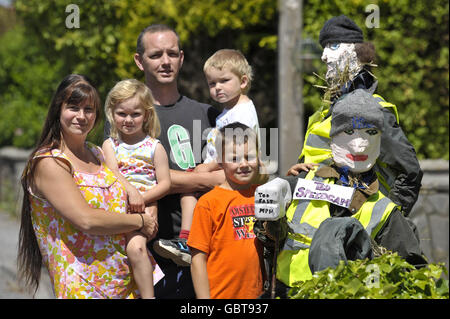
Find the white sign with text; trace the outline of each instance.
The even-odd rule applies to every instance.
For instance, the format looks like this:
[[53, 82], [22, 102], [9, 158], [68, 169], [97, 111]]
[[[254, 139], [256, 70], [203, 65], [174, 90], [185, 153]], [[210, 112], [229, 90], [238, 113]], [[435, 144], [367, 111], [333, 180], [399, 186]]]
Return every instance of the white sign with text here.
[[294, 191], [293, 199], [297, 199], [320, 200], [327, 201], [336, 205], [348, 208], [351, 202], [354, 192], [354, 188], [339, 185], [331, 184], [326, 184], [321, 182], [299, 178]]

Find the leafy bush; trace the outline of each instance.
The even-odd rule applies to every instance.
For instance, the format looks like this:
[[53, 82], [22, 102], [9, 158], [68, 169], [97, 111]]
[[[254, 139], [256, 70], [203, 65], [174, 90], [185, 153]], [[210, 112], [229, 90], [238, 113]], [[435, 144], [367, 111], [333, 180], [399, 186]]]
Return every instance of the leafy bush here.
[[[256, 72], [250, 93], [258, 112], [261, 127], [277, 127], [277, 95], [284, 93], [277, 91], [277, 50], [278, 0], [237, 0], [230, 2], [218, 0], [199, 1], [183, 0], [146, 0], [80, 1], [80, 28], [69, 29], [65, 25], [67, 0], [15, 0], [13, 4], [18, 16], [17, 21], [24, 24], [24, 30], [2, 35], [0, 39], [0, 105], [12, 114], [26, 114], [15, 130], [9, 118], [0, 120], [0, 146], [12, 144], [21, 147], [31, 147], [35, 142], [47, 107], [54, 89], [62, 78], [69, 73], [84, 73], [96, 83], [102, 99], [117, 80], [132, 77], [143, 80], [143, 74], [137, 68], [132, 60], [138, 34], [147, 25], [157, 22], [170, 24], [179, 32], [185, 55], [185, 61], [180, 76], [180, 92], [197, 100], [211, 103], [202, 70], [203, 63], [215, 50], [226, 47], [238, 49], [244, 53]], [[372, 28], [364, 25], [369, 14], [366, 10], [369, 1], [353, 0], [303, 1], [303, 37], [318, 42], [319, 33], [325, 21], [335, 15], [344, 14], [350, 17], [362, 28], [366, 40], [372, 42], [376, 47], [378, 67], [373, 70], [379, 81], [378, 93], [388, 101], [397, 105], [403, 130], [416, 149], [419, 159], [449, 158], [449, 69], [448, 0], [417, 1], [405, 0], [373, 0], [369, 3], [379, 7], [379, 27]], [[303, 73], [303, 88], [304, 120], [320, 107], [322, 92], [313, 85], [324, 85], [312, 74]], [[317, 73], [323, 75], [327, 67], [318, 58], [313, 61]], [[94, 134], [94, 142], [101, 143], [101, 128]], [[300, 152], [300, 145], [292, 145]], [[5, 13], [12, 16], [13, 9]]]
[[444, 273], [448, 275], [447, 271], [443, 263], [437, 264], [430, 264], [425, 267], [418, 269], [408, 263], [395, 253], [388, 253], [370, 260], [364, 260], [348, 261], [347, 266], [343, 261], [334, 269], [330, 268], [314, 273], [312, 280], [296, 283], [289, 293], [289, 297], [293, 299], [449, 299], [449, 294], [448, 280], [441, 278]]
[[28, 148], [34, 145], [40, 135], [51, 98], [58, 82], [62, 76], [60, 72], [62, 61], [50, 62], [42, 53], [35, 37], [28, 37], [27, 30], [21, 25], [16, 25], [0, 37], [0, 111], [1, 115], [0, 124], [0, 146], [7, 145], [13, 145], [17, 147]]
[[[403, 0], [392, 1], [382, 0], [363, 1], [355, 0], [339, 0], [329, 1], [311, 0], [304, 3], [303, 36], [318, 42], [319, 33], [325, 21], [335, 15], [344, 14], [353, 19], [362, 29], [365, 41], [371, 42], [375, 45], [377, 58], [375, 62], [379, 66], [372, 70], [379, 81], [376, 93], [397, 106], [400, 118], [400, 125], [411, 143], [415, 148], [419, 159], [432, 158], [440, 158], [449, 159], [449, 60], [449, 2], [444, 0], [419, 1]], [[312, 74], [305, 74], [303, 87], [305, 115], [311, 114], [321, 106], [321, 92], [313, 86], [325, 84]], [[369, 3], [379, 7], [379, 27], [365, 26], [370, 13], [365, 10]], [[322, 62], [317, 68], [316, 72], [321, 75], [325, 75], [326, 67]]]

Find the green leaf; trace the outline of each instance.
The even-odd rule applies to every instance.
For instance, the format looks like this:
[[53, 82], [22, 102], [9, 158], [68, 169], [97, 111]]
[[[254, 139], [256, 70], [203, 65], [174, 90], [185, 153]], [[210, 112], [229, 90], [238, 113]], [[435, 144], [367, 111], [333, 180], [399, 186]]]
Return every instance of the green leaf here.
[[431, 264], [427, 266], [430, 270], [430, 274], [432, 277], [437, 279], [441, 277], [442, 271], [442, 267], [439, 265]]
[[[416, 269], [396, 254], [388, 253], [369, 261], [365, 260], [349, 261], [347, 265], [341, 263], [335, 269], [329, 268], [313, 274], [313, 279], [305, 282], [294, 284], [290, 292], [291, 298], [301, 299], [310, 298], [342, 299], [351, 298], [376, 299], [403, 299], [448, 298], [448, 280], [435, 277], [440, 273], [445, 273], [445, 264], [430, 264], [428, 268]], [[371, 276], [378, 276], [376, 281], [369, 283]], [[380, 271], [372, 271], [376, 268]]]
[[381, 271], [385, 273], [390, 273], [392, 269], [392, 268], [389, 264], [383, 263], [379, 265]]
[[363, 285], [363, 284], [359, 279], [355, 278], [354, 279], [350, 281], [347, 285], [347, 290], [349, 294], [354, 295], [358, 292], [358, 291]]
[[448, 299], [449, 295], [449, 281], [441, 278], [436, 282], [436, 289], [437, 295], [446, 296]]
[[426, 287], [428, 283], [426, 280], [417, 279], [414, 281], [414, 285], [418, 287], [423, 290], [425, 290]]

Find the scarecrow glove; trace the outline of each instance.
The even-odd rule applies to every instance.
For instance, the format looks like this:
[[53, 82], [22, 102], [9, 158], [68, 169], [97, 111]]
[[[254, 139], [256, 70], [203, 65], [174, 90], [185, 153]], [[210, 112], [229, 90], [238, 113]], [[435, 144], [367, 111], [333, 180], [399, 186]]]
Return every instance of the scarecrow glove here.
[[255, 218], [262, 220], [277, 220], [285, 216], [286, 210], [292, 199], [292, 194], [290, 186], [286, 180], [280, 178], [276, 178], [271, 181], [256, 188], [255, 193]]

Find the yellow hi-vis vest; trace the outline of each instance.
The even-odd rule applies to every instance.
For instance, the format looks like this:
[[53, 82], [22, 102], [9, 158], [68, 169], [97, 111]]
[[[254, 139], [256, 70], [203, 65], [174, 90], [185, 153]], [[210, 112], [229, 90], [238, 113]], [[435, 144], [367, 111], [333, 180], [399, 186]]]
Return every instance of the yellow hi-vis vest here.
[[[298, 160], [304, 158], [303, 162], [306, 163], [331, 164], [332, 158], [330, 143], [331, 143], [330, 133], [331, 127], [331, 116], [325, 117], [329, 114], [329, 109], [316, 111], [309, 119], [303, 148]], [[395, 181], [396, 175], [387, 165], [379, 160], [377, 160], [377, 165], [375, 165], [375, 171], [380, 183], [380, 190], [387, 196], [391, 187]], [[381, 106], [389, 108], [396, 116], [397, 123], [399, 123], [399, 119], [397, 109], [395, 105], [384, 100], [380, 95], [374, 94], [375, 98]]]
[[[324, 220], [331, 217], [329, 209], [330, 202], [319, 200], [302, 200], [293, 200], [287, 211], [286, 215], [288, 226], [288, 234], [283, 247], [277, 258], [277, 270], [276, 274], [277, 278], [285, 284], [292, 287], [295, 282], [308, 280], [312, 278], [312, 274], [308, 262], [308, 258], [310, 246], [315, 233]], [[357, 212], [351, 216], [358, 220], [373, 239], [377, 234], [387, 220], [394, 208], [399, 207], [379, 191], [370, 196]], [[334, 178], [325, 179], [314, 175], [314, 171], [310, 171], [305, 178], [306, 179], [317, 181], [328, 184], [334, 184]]]

